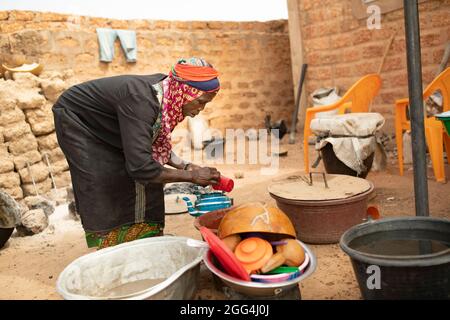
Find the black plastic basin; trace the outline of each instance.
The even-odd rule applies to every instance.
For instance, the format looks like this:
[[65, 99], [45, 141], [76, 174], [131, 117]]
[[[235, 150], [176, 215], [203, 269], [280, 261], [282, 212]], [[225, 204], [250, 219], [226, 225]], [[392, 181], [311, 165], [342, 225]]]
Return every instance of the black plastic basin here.
[[345, 232], [340, 239], [341, 249], [350, 257], [363, 299], [450, 299], [450, 220], [427, 217], [402, 217], [400, 218], [387, 218], [354, 226]]
[[14, 230], [14, 228], [0, 228], [0, 249], [2, 248], [9, 239]]

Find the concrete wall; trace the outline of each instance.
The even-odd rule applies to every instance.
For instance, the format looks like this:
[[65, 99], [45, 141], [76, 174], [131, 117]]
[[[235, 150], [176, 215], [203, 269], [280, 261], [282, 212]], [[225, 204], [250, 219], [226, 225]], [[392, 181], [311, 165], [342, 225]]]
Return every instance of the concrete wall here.
[[[289, 30], [292, 36], [291, 43], [294, 73], [297, 74], [300, 63], [307, 63], [306, 92], [309, 96], [314, 89], [325, 86], [336, 86], [340, 88], [342, 94], [357, 80], [365, 74], [377, 72], [380, 67], [385, 50], [389, 43], [391, 36], [395, 34], [380, 73], [383, 81], [381, 92], [375, 101], [373, 111], [382, 113], [388, 121], [384, 129], [393, 132], [394, 100], [408, 96], [403, 8], [384, 13], [381, 17], [381, 29], [368, 30], [366, 18], [358, 19], [353, 16], [352, 5], [355, 1], [345, 0], [288, 0], [289, 6], [289, 19], [290, 29], [295, 25], [299, 25], [301, 30]], [[423, 2], [419, 5], [420, 17], [423, 77], [424, 87], [435, 77], [446, 45], [450, 39], [450, 0], [429, 0]], [[294, 83], [298, 83], [298, 76], [294, 76]]]
[[[172, 64], [180, 57], [200, 56], [211, 62], [221, 73], [220, 79], [222, 84], [221, 92], [205, 111], [211, 126], [221, 129], [228, 128], [237, 128], [264, 127], [264, 115], [270, 113], [273, 119], [290, 118], [293, 106], [292, 82], [288, 28], [286, 20], [266, 22], [180, 22], [137, 20], [125, 21], [22, 11], [0, 12], [0, 60], [11, 63], [39, 61], [45, 65], [46, 70], [60, 71], [72, 69], [80, 80], [119, 74], [149, 74], [158, 72], [167, 73]], [[106, 27], [117, 29], [131, 29], [137, 31], [138, 51], [138, 63], [127, 63], [118, 40], [116, 42], [115, 58], [112, 63], [103, 63], [99, 61], [98, 44], [95, 28]]]

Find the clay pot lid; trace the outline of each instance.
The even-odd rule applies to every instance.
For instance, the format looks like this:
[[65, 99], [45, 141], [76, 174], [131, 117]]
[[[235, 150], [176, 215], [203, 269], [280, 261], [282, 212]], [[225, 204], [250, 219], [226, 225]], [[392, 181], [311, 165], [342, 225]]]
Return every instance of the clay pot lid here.
[[326, 174], [326, 184], [322, 174], [312, 174], [313, 181], [311, 186], [310, 183], [310, 174], [305, 174], [303, 175], [292, 176], [282, 180], [280, 180], [268, 187], [268, 190], [270, 194], [278, 197], [291, 200], [312, 201], [336, 200], [349, 198], [368, 191], [373, 187], [370, 181], [360, 178], [346, 175]]
[[269, 242], [261, 238], [255, 237], [250, 237], [240, 242], [237, 246], [235, 250], [235, 255], [239, 261], [247, 271], [249, 273], [250, 273], [263, 267], [270, 258], [272, 257], [273, 253], [272, 247]]

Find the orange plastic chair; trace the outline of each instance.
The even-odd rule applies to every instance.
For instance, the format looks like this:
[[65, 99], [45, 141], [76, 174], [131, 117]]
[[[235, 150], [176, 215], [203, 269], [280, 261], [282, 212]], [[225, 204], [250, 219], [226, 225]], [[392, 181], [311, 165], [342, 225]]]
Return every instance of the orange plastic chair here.
[[348, 110], [352, 112], [368, 112], [371, 103], [378, 93], [381, 86], [381, 77], [377, 74], [369, 74], [358, 80], [344, 95], [340, 100], [330, 105], [307, 108], [306, 112], [304, 128], [304, 155], [305, 169], [306, 173], [309, 173], [309, 167], [308, 140], [311, 135], [310, 124], [315, 115], [320, 112], [329, 111], [337, 109], [339, 114], [343, 114]]
[[[434, 117], [425, 118], [425, 131], [426, 141], [429, 151], [435, 177], [438, 182], [446, 182], [443, 153], [443, 145], [445, 144], [447, 155], [450, 156], [450, 138], [446, 133], [441, 122]], [[396, 139], [398, 154], [398, 158], [400, 175], [403, 175], [403, 130], [411, 130], [410, 121], [407, 120], [406, 109], [409, 104], [409, 99], [400, 99], [395, 102], [396, 112], [395, 122], [396, 132]], [[424, 91], [423, 96], [424, 100], [439, 89], [443, 98], [443, 112], [450, 110], [450, 66], [436, 77], [427, 87]]]

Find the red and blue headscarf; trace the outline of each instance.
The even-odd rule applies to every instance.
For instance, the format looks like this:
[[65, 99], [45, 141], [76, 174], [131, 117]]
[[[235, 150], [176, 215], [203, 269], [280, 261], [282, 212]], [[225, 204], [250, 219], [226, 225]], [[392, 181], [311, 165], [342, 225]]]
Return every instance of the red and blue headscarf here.
[[169, 161], [172, 147], [171, 142], [171, 133], [178, 123], [180, 123], [184, 118], [182, 111], [182, 107], [189, 102], [198, 98], [206, 92], [215, 92], [219, 90], [220, 86], [218, 78], [218, 71], [212, 67], [209, 63], [200, 58], [191, 58], [189, 59], [180, 59], [172, 68], [167, 78], [163, 80], [163, 98], [162, 103], [161, 126], [158, 136], [152, 145], [152, 154], [154, 159], [164, 165]]
[[212, 67], [209, 63], [204, 60], [200, 58], [191, 58], [189, 59], [180, 59], [172, 68], [170, 74], [173, 78], [190, 86], [206, 92], [212, 92], [220, 90], [220, 84], [218, 78], [217, 78], [219, 74], [217, 70]]

